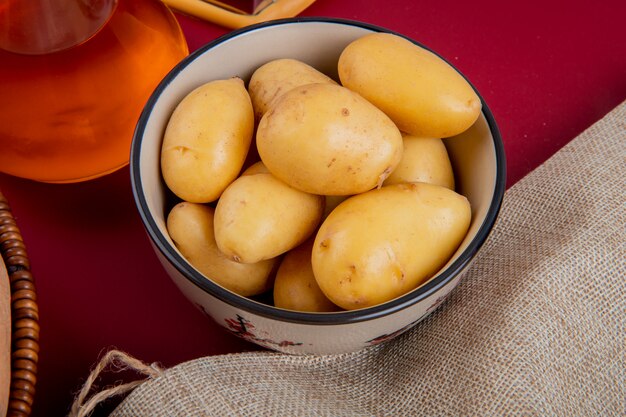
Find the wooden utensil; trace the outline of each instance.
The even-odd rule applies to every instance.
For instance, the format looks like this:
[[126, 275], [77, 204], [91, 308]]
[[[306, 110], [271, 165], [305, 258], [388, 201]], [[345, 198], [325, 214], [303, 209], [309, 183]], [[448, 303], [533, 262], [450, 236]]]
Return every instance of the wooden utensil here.
[[316, 0], [265, 0], [256, 5], [251, 13], [217, 0], [163, 0], [167, 5], [181, 12], [230, 28], [234, 29], [270, 20], [296, 16]]

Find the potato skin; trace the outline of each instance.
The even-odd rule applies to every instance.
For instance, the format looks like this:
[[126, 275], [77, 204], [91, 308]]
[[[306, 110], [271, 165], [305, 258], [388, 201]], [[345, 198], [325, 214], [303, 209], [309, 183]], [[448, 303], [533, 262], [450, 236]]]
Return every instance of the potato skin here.
[[174, 111], [167, 125], [161, 151], [161, 171], [168, 188], [181, 199], [189, 202], [204, 203], [215, 201], [230, 182], [236, 178], [244, 163], [253, 136], [254, 120], [251, 102], [242, 80], [237, 77], [226, 80], [216, 80], [200, 86], [183, 98]]
[[339, 310], [339, 308], [328, 299], [320, 289], [314, 276], [311, 264], [311, 255], [313, 239], [309, 239], [308, 241], [288, 252], [283, 258], [277, 271], [274, 286], [273, 293], [274, 305], [277, 307], [291, 310], [309, 312], [330, 312]]
[[260, 120], [276, 98], [288, 91], [299, 86], [315, 83], [322, 83], [337, 84], [334, 80], [307, 64], [301, 61], [288, 58], [272, 60], [271, 61], [257, 68], [251, 77], [249, 84], [248, 89], [252, 102], [256, 119]]
[[269, 172], [265, 166], [262, 161], [258, 161], [247, 168], [239, 175], [243, 176], [248, 175], [253, 175], [261, 173], [269, 173]]
[[329, 84], [310, 84], [295, 88], [282, 95], [260, 121], [256, 138], [259, 155], [270, 172], [280, 179], [293, 187], [310, 193], [322, 195], [350, 195], [367, 191], [381, 184], [399, 162], [402, 154], [402, 139], [400, 131], [386, 115], [359, 95], [343, 87]]
[[241, 176], [228, 186], [217, 203], [215, 214], [215, 235], [218, 248], [229, 258], [241, 263], [253, 263], [266, 259], [271, 259], [284, 253], [305, 241], [316, 230], [322, 216], [324, 205], [323, 196], [314, 195], [292, 188], [268, 172]]
[[442, 186], [454, 190], [455, 186], [454, 174], [447, 150], [442, 140], [438, 138], [418, 137], [406, 134], [403, 134], [403, 139], [404, 149], [402, 158], [399, 164], [393, 172], [387, 178], [383, 185], [387, 185], [410, 182], [424, 182]]
[[338, 72], [342, 85], [360, 94], [387, 114], [402, 131], [413, 135], [442, 138], [456, 135], [468, 129], [477, 119], [481, 110], [481, 101], [469, 83], [451, 66], [435, 54], [397, 35], [385, 33], [374, 33], [362, 37], [354, 41], [346, 47], [340, 56], [338, 64]]
[[321, 226], [316, 236], [312, 253], [312, 266], [317, 281], [324, 294], [335, 304], [348, 310], [370, 307], [396, 298], [415, 288], [432, 276], [446, 263], [467, 233], [471, 217], [470, 205], [466, 198], [444, 187], [423, 183], [411, 183], [386, 186], [349, 198], [332, 211]]
[[214, 236], [214, 208], [200, 204], [186, 202], [182, 202], [174, 206], [168, 215], [167, 222], [168, 233], [183, 256], [208, 279], [242, 296], [250, 296], [260, 294], [270, 289], [272, 284], [272, 272], [277, 260], [273, 259], [261, 261], [257, 263], [242, 264], [231, 260], [221, 253], [217, 247]]

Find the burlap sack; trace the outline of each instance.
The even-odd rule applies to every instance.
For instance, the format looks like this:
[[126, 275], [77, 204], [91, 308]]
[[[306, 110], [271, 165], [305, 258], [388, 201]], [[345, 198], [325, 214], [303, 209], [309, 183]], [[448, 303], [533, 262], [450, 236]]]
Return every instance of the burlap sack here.
[[408, 333], [391, 342], [358, 353], [323, 357], [297, 357], [265, 352], [206, 357], [181, 364], [138, 386], [114, 412], [112, 416], [423, 416], [516, 415], [595, 416], [624, 416], [626, 412], [626, 312], [625, 249], [626, 107], [624, 103], [507, 191], [498, 225], [463, 282], [434, 314]]

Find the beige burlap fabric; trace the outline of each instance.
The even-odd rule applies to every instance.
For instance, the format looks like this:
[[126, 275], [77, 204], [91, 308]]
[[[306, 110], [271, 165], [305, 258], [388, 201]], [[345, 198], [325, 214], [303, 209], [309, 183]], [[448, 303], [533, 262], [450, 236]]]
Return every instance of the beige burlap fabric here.
[[388, 343], [358, 353], [323, 357], [298, 357], [266, 352], [207, 357], [181, 364], [136, 388], [112, 414], [116, 416], [475, 416], [483, 415], [626, 416], [626, 203], [625, 192], [626, 164], [626, 103], [622, 104], [507, 191], [498, 224], [471, 270], [443, 306], [408, 333]]

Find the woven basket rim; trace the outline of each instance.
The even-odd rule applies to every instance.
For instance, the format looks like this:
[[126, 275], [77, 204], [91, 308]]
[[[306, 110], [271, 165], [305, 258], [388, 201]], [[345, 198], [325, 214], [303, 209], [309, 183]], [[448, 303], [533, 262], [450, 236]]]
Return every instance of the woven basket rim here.
[[39, 312], [34, 279], [30, 270], [30, 263], [20, 230], [11, 211], [8, 201], [0, 190], [0, 254], [5, 265], [10, 282], [11, 304], [11, 377], [7, 415], [16, 416], [30, 416], [34, 401], [38, 359], [39, 355]]

